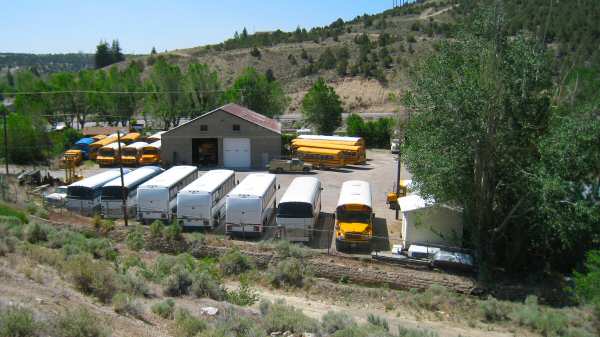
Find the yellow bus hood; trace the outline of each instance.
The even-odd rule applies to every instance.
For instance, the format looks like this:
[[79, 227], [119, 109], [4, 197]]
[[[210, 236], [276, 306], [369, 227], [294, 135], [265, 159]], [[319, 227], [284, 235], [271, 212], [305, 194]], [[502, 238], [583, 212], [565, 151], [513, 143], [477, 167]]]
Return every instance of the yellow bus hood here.
[[341, 232], [344, 233], [349, 233], [347, 232], [356, 233], [361, 233], [365, 232], [369, 228], [369, 224], [367, 223], [351, 222], [339, 222], [338, 224]]

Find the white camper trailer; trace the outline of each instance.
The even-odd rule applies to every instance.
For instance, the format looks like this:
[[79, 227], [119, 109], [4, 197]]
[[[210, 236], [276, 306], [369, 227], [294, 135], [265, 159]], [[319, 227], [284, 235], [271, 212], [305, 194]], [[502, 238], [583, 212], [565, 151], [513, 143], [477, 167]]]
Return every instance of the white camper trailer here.
[[249, 175], [226, 196], [226, 233], [244, 235], [261, 234], [268, 223], [275, 210], [276, 196], [276, 176], [272, 174], [262, 173], [254, 173]]
[[138, 205], [137, 216], [144, 224], [156, 220], [162, 220], [166, 222], [170, 222], [172, 218], [172, 214], [173, 210], [176, 206], [176, 199], [178, 192], [197, 178], [198, 172], [196, 166], [175, 166], [139, 186], [137, 190], [137, 199]]
[[221, 218], [225, 215], [224, 209], [226, 196], [235, 186], [235, 172], [231, 170], [210, 170], [180, 191], [177, 197], [177, 218], [180, 224], [184, 227], [201, 228], [199, 227], [213, 228], [218, 226]]
[[[76, 182], [68, 186], [67, 191], [67, 209], [88, 216], [95, 214], [100, 212], [101, 192], [104, 185], [110, 181], [120, 176], [120, 170], [109, 170]], [[129, 172], [131, 170], [123, 169], [124, 174]]]
[[101, 200], [101, 205], [102, 215], [107, 218], [119, 218], [123, 217], [123, 195], [126, 199], [125, 202], [128, 216], [133, 217], [137, 210], [137, 188], [143, 183], [164, 171], [160, 168], [155, 166], [148, 166], [137, 169], [124, 175], [122, 186], [120, 177], [114, 179], [107, 183], [102, 187]]

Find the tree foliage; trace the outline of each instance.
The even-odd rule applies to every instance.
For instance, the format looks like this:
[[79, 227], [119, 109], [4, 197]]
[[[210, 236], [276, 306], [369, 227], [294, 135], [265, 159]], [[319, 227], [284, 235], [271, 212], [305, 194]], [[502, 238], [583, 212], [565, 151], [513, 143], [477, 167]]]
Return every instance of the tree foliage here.
[[279, 82], [275, 81], [270, 81], [265, 74], [261, 74], [255, 69], [250, 67], [245, 69], [243, 73], [237, 78], [232, 86], [225, 94], [225, 100], [229, 102], [235, 102], [264, 115], [270, 117], [281, 115], [285, 110], [289, 103], [289, 99], [285, 94]]
[[361, 137], [365, 140], [367, 147], [374, 148], [389, 148], [391, 136], [393, 132], [394, 122], [392, 118], [382, 118], [372, 121], [364, 121], [360, 115], [356, 114], [351, 114], [346, 120], [346, 132], [348, 136], [356, 136]]
[[102, 68], [109, 65], [125, 60], [124, 54], [123, 54], [118, 40], [113, 40], [111, 45], [109, 46], [108, 42], [104, 41], [100, 41], [96, 48], [96, 52], [94, 56], [95, 64], [96, 69]]
[[330, 135], [341, 125], [342, 117], [342, 107], [340, 99], [333, 88], [327, 85], [323, 79], [319, 78], [303, 99], [301, 109], [306, 120], [310, 123], [315, 126], [316, 130], [319, 134]]

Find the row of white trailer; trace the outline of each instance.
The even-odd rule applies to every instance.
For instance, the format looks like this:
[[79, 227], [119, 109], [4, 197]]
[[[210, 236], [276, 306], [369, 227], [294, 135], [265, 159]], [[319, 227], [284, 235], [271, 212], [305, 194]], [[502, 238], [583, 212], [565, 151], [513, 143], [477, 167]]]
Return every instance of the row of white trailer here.
[[[100, 213], [106, 218], [121, 218], [124, 210], [131, 217], [135, 216], [141, 222], [147, 224], [156, 220], [167, 222], [177, 221], [185, 228], [214, 228], [225, 222], [225, 233], [247, 235], [263, 233], [275, 213], [277, 225], [285, 229], [286, 237], [293, 241], [308, 241], [312, 235], [313, 230], [321, 210], [321, 183], [317, 177], [299, 177], [294, 179], [282, 197], [277, 208], [276, 196], [278, 188], [275, 175], [266, 173], [253, 173], [248, 175], [241, 182], [237, 184], [234, 171], [221, 169], [208, 171], [199, 177], [197, 168], [193, 166], [176, 166], [165, 171], [157, 167], [148, 166], [133, 170], [124, 169], [123, 183], [118, 170], [106, 171], [68, 186], [67, 199], [67, 208], [85, 215]], [[123, 208], [123, 196], [126, 200]]]

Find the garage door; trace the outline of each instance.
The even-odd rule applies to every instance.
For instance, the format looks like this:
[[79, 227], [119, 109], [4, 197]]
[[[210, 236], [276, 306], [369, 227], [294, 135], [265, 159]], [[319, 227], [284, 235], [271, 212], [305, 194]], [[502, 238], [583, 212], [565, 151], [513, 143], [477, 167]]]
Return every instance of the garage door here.
[[251, 166], [250, 139], [246, 138], [223, 138], [223, 158], [225, 167], [236, 168], [248, 168]]

